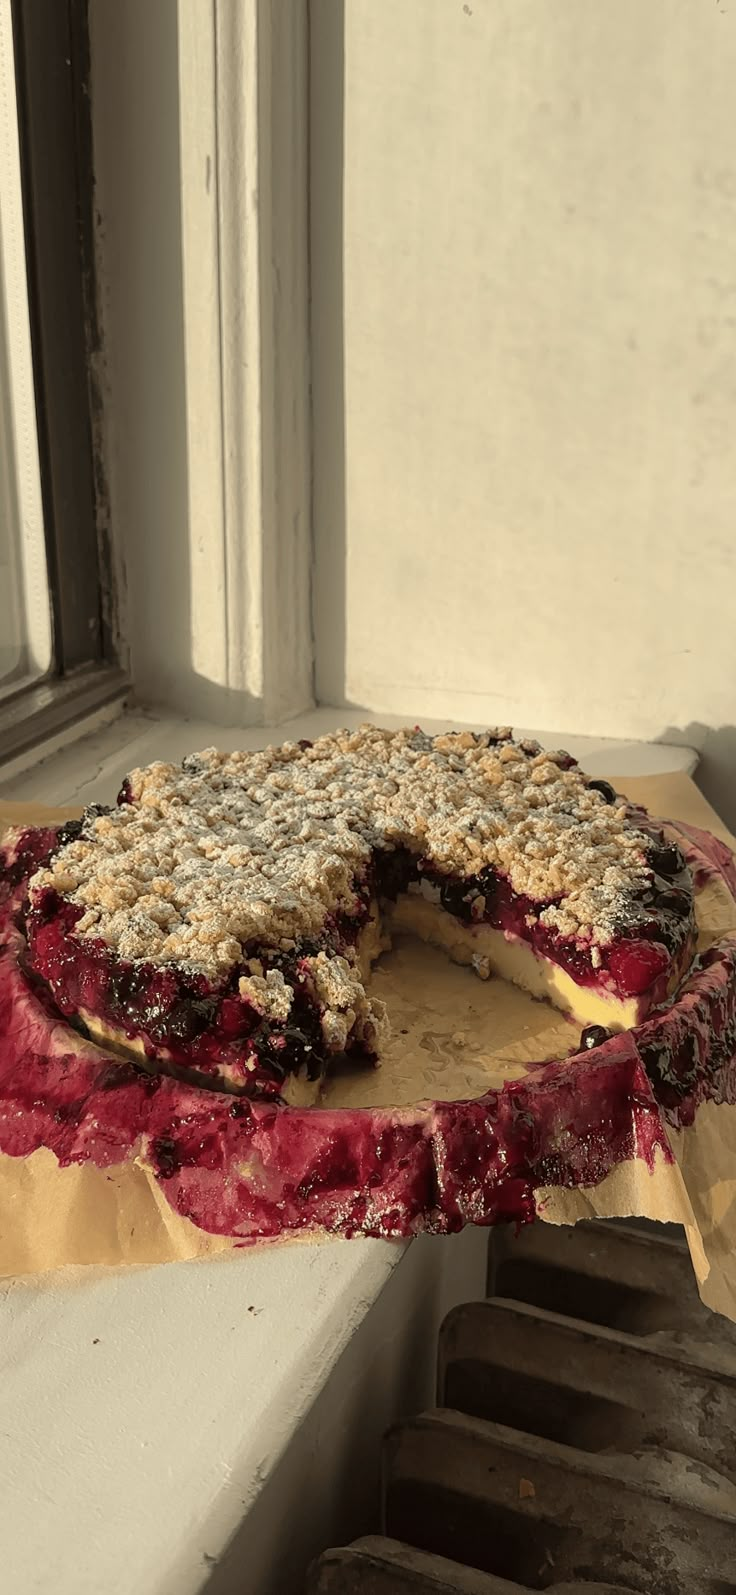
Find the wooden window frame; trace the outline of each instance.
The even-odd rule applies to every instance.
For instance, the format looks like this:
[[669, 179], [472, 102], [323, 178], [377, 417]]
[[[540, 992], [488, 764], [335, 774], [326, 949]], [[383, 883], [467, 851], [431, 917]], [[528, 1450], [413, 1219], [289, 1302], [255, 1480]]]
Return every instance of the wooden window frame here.
[[106, 481], [100, 437], [101, 399], [97, 374], [101, 344], [97, 306], [87, 0], [12, 0], [12, 8], [31, 335], [40, 469], [53, 637], [53, 662], [48, 676], [7, 695], [0, 704], [0, 757], [12, 761], [126, 693], [129, 679], [121, 663]]

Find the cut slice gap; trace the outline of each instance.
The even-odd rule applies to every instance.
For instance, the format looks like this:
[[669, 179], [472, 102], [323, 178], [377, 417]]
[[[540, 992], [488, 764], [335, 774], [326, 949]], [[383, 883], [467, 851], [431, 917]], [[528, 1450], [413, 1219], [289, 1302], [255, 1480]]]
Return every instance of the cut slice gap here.
[[567, 1013], [582, 1027], [590, 1024], [603, 1025], [612, 1030], [631, 1029], [640, 1018], [641, 1003], [638, 997], [621, 998], [608, 994], [602, 987], [579, 984], [561, 967], [536, 953], [520, 938], [507, 936], [503, 931], [483, 923], [467, 924], [424, 896], [405, 894], [390, 906], [387, 922], [389, 930], [412, 934], [445, 952], [455, 963], [473, 965], [479, 974], [484, 967], [538, 999], [545, 999], [562, 1012]]
[[[393, 951], [373, 964], [369, 992], [387, 1004], [391, 1036], [382, 1051], [378, 1069], [366, 1071], [343, 1066], [325, 1081], [320, 1102], [331, 1108], [410, 1106], [420, 1100], [475, 1099], [526, 1073], [531, 1066], [564, 1057], [579, 1046], [581, 1023], [497, 975], [484, 981], [424, 940], [398, 930], [402, 902], [411, 902], [410, 917], [426, 899], [408, 896], [384, 907], [384, 928], [394, 928]], [[710, 921], [715, 909], [724, 923], [736, 917], [736, 906], [728, 893], [711, 882], [695, 899], [698, 924], [706, 945], [711, 944]], [[464, 930], [463, 924], [441, 911], [452, 924], [453, 935]]]
[[450, 961], [446, 954], [413, 936], [398, 934], [390, 954], [374, 964], [369, 991], [387, 1005], [391, 1033], [382, 1050], [378, 1068], [365, 1069], [342, 1061], [323, 1083], [320, 1104], [328, 1108], [407, 1107], [425, 1099], [447, 1101], [478, 1098], [510, 1079], [522, 1077], [531, 1065], [565, 1056], [578, 1045], [580, 1028], [551, 1005], [496, 977], [481, 982], [473, 971]]

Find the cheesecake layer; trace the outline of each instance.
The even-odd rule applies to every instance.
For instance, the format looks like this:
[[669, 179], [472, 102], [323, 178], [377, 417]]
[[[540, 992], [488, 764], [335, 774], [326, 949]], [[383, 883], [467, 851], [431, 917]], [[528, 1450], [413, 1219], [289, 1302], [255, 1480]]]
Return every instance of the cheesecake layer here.
[[407, 894], [391, 905], [387, 918], [391, 932], [412, 934], [443, 951], [456, 963], [473, 967], [483, 979], [492, 973], [515, 984], [535, 998], [545, 999], [584, 1026], [595, 1024], [617, 1031], [634, 1028], [642, 1013], [642, 999], [635, 997], [623, 998], [605, 992], [602, 987], [579, 986], [564, 969], [535, 953], [527, 943], [485, 924], [471, 925], [463, 923], [440, 906], [419, 895]]

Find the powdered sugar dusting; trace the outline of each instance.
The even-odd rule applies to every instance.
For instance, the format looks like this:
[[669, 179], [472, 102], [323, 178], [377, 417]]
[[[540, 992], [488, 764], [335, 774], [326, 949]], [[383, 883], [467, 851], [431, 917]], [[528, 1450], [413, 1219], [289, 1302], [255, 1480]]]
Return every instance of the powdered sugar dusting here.
[[[393, 732], [367, 726], [324, 736], [308, 747], [293, 742], [258, 752], [218, 753], [214, 748], [186, 759], [181, 767], [159, 762], [130, 774], [131, 802], [87, 821], [81, 837], [64, 845], [29, 885], [32, 900], [49, 886], [84, 909], [74, 934], [102, 939], [126, 961], [179, 962], [217, 977], [260, 947], [287, 949], [303, 937], [319, 936], [333, 915], [355, 916], [365, 905], [360, 893], [374, 850], [408, 847], [441, 874], [472, 878], [489, 865], [508, 877], [514, 890], [538, 902], [540, 919], [564, 934], [603, 944], [611, 940], [632, 899], [653, 876], [645, 854], [647, 839], [629, 820], [624, 802], [609, 804], [565, 754], [543, 752], [535, 742], [513, 742], [508, 731], [430, 736], [416, 729]], [[332, 1010], [355, 1016], [360, 995], [346, 966], [344, 1006], [329, 1003]], [[284, 1006], [285, 996], [272, 980], [269, 989], [253, 986], [255, 1006]]]

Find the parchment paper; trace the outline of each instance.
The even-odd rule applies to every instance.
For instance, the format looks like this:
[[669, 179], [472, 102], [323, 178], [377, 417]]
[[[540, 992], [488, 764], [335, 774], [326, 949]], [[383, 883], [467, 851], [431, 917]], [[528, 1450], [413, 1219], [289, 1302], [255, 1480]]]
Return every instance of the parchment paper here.
[[[397, 938], [393, 950], [381, 959], [372, 977], [377, 994], [388, 1003], [393, 1035], [378, 1070], [346, 1069], [329, 1083], [323, 1100], [329, 1106], [400, 1105], [433, 1098], [449, 1100], [477, 1096], [523, 1073], [525, 1063], [569, 1052], [578, 1034], [569, 1020], [499, 979], [481, 982], [473, 972], [450, 964], [444, 955], [409, 938]], [[23, 1159], [0, 1155], [0, 1275], [40, 1272], [70, 1264], [132, 1265], [232, 1252], [238, 1242], [206, 1234], [171, 1209], [150, 1170], [137, 1160], [104, 1171], [90, 1164], [60, 1169], [52, 1152], [42, 1149]], [[709, 1306], [736, 1320], [736, 1106], [701, 1105], [692, 1128], [669, 1135], [676, 1162], [670, 1165], [660, 1156], [652, 1173], [640, 1158], [617, 1165], [594, 1189], [539, 1189], [536, 1199], [539, 1218], [551, 1223], [571, 1223], [587, 1217], [641, 1216], [685, 1225], [700, 1293]], [[702, 827], [736, 846], [725, 827], [689, 778], [681, 774], [648, 778], [611, 778], [615, 786], [655, 814]], [[736, 904], [724, 886], [709, 886], [699, 900], [702, 945], [736, 926]], [[9, 825], [53, 823], [78, 811], [0, 802], [0, 833]]]

